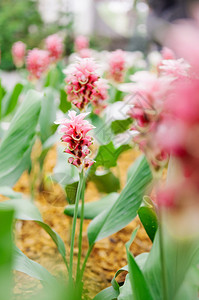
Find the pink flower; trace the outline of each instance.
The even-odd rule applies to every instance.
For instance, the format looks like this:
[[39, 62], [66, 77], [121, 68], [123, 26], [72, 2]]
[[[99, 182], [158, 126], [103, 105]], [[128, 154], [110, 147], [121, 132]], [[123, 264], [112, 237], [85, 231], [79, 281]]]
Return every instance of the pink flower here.
[[68, 76], [66, 77], [66, 81], [67, 85], [66, 88], [66, 92], [68, 96], [68, 100], [74, 104], [78, 109], [83, 110], [88, 103], [92, 101], [92, 97], [95, 89], [95, 84], [99, 77], [96, 71], [96, 66], [93, 60], [91, 59], [83, 58], [85, 59], [81, 59], [68, 70]]
[[89, 42], [88, 38], [82, 35], [78, 36], [75, 40], [75, 50], [76, 52], [80, 52], [81, 50], [89, 48]]
[[181, 76], [187, 76], [189, 75], [190, 67], [191, 67], [182, 57], [181, 59], [174, 60], [176, 59], [171, 59], [163, 60], [159, 66], [159, 70], [160, 74], [164, 75], [173, 76], [174, 78], [178, 78]]
[[17, 67], [22, 67], [24, 65], [26, 49], [26, 45], [23, 42], [19, 41], [15, 43], [14, 43], [12, 47], [12, 55], [14, 63], [16, 66]]
[[91, 58], [92, 57], [92, 53], [91, 49], [87, 48], [83, 48], [85, 49], [81, 49], [79, 52], [79, 56], [82, 58]]
[[120, 83], [124, 81], [125, 72], [126, 68], [125, 66], [126, 62], [126, 54], [123, 50], [119, 50], [119, 49], [110, 54], [109, 63], [109, 68], [108, 75], [110, 78], [112, 80], [117, 83]]
[[61, 38], [56, 34], [55, 34], [48, 36], [45, 41], [45, 45], [47, 50], [49, 53], [49, 55], [51, 62], [55, 62], [60, 59], [63, 53], [63, 42]]
[[61, 131], [63, 135], [61, 141], [67, 143], [67, 148], [66, 146], [65, 152], [72, 155], [67, 162], [74, 165], [79, 168], [87, 168], [91, 166], [94, 162], [93, 160], [88, 157], [91, 152], [89, 148], [92, 144], [93, 138], [87, 135], [88, 132], [94, 128], [88, 121], [84, 119], [88, 113], [82, 113], [77, 116], [75, 111], [69, 111], [68, 115], [69, 119], [65, 119], [54, 122], [62, 125]]
[[94, 113], [98, 114], [102, 113], [100, 112], [105, 109], [107, 105], [105, 102], [108, 98], [108, 89], [109, 87], [106, 80], [104, 79], [99, 79], [95, 84], [95, 89], [93, 90], [92, 101], [91, 100], [93, 107], [94, 105]]
[[[199, 172], [197, 171], [199, 167], [199, 153], [198, 155], [199, 142], [199, 80], [192, 78], [191, 80], [186, 78], [181, 78], [174, 84], [172, 93], [169, 95], [164, 107], [165, 112], [165, 116], [163, 120], [160, 124], [155, 136], [155, 138], [163, 149], [174, 156], [180, 163], [183, 169], [185, 176], [192, 178], [192, 182], [197, 185], [199, 184]], [[163, 138], [167, 135], [167, 139]]]
[[174, 60], [176, 59], [176, 55], [175, 54], [170, 48], [164, 47], [161, 52], [163, 60]]
[[183, 57], [192, 67], [194, 72], [195, 73], [199, 74], [199, 26], [196, 26], [196, 23], [187, 21], [184, 21], [180, 23], [172, 26], [168, 33], [168, 35], [167, 44], [176, 52], [179, 57]]
[[154, 136], [164, 116], [164, 103], [172, 85], [170, 84], [174, 81], [167, 77], [157, 77], [157, 75], [145, 72], [139, 72], [130, 78], [136, 83], [128, 84], [129, 88], [131, 91], [131, 95], [127, 97], [127, 102], [130, 107], [128, 114], [133, 120], [133, 125], [131, 129], [136, 133], [133, 138], [134, 142], [139, 145], [140, 149], [145, 153], [148, 159], [155, 170], [159, 170], [159, 168], [163, 166], [167, 163], [168, 159], [168, 155], [166, 151], [158, 144]]
[[41, 76], [47, 69], [49, 65], [50, 61], [49, 56], [47, 51], [34, 48], [34, 49], [29, 51], [28, 54], [26, 61], [27, 68], [30, 73], [32, 79], [33, 78], [39, 79]]

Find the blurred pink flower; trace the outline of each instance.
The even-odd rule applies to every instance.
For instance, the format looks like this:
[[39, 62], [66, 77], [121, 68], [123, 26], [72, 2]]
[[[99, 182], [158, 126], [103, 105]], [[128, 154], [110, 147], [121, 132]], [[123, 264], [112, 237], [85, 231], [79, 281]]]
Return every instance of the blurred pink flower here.
[[66, 87], [66, 92], [68, 96], [68, 100], [74, 104], [75, 106], [81, 110], [83, 110], [90, 101], [91, 103], [92, 99], [93, 93], [95, 89], [95, 84], [99, 77], [96, 71], [97, 67], [92, 59], [84, 58], [85, 59], [80, 59], [76, 64], [72, 65], [68, 72], [66, 79], [67, 86]]
[[168, 160], [168, 156], [166, 151], [158, 144], [156, 139], [154, 139], [154, 134], [155, 134], [160, 123], [161, 123], [164, 116], [164, 103], [170, 90], [172, 85], [173, 79], [167, 76], [163, 77], [158, 77], [157, 75], [146, 72], [139, 72], [130, 78], [136, 82], [129, 84], [129, 88], [131, 91], [131, 95], [128, 95], [127, 102], [130, 107], [128, 114], [133, 120], [133, 125], [131, 129], [135, 134], [134, 135], [133, 140], [146, 155], [151, 164], [155, 170], [158, 170], [166, 164]]
[[114, 51], [110, 54], [109, 63], [109, 68], [108, 75], [110, 79], [117, 83], [121, 83], [125, 80], [124, 79], [126, 68], [126, 55], [125, 51], [119, 49], [115, 51]]
[[92, 57], [92, 53], [91, 49], [87, 48], [83, 48], [85, 49], [81, 49], [79, 52], [79, 56], [82, 58], [91, 58]]
[[47, 70], [50, 62], [50, 59], [47, 51], [34, 48], [33, 50], [29, 50], [26, 61], [27, 68], [30, 73], [30, 77], [34, 79], [34, 78], [39, 79], [43, 73]]
[[162, 58], [164, 60], [174, 60], [176, 59], [176, 55], [175, 54], [170, 48], [164, 47], [163, 48], [161, 52]]
[[171, 59], [163, 60], [159, 66], [158, 68], [161, 75], [172, 76], [175, 78], [179, 78], [181, 76], [188, 76], [190, 71], [191, 66], [182, 58], [180, 59]]
[[184, 171], [184, 176], [191, 178], [193, 182], [197, 185], [199, 184], [199, 172], [197, 171], [199, 167], [199, 155], [198, 151], [199, 145], [199, 80], [197, 79], [180, 78], [179, 80], [175, 82], [173, 89], [165, 103], [164, 109], [166, 113], [163, 120], [159, 126], [157, 131], [155, 137], [161, 147], [170, 154], [178, 159]]
[[94, 128], [88, 121], [84, 119], [88, 113], [82, 113], [77, 116], [75, 111], [69, 111], [68, 115], [69, 119], [65, 119], [54, 122], [62, 125], [61, 131], [63, 135], [61, 141], [67, 143], [67, 148], [66, 146], [65, 152], [72, 155], [74, 157], [70, 157], [68, 161], [69, 163], [74, 165], [79, 168], [87, 168], [95, 162], [88, 157], [91, 152], [89, 148], [92, 144], [93, 138], [87, 135], [88, 132]]
[[88, 49], [89, 47], [89, 42], [88, 38], [82, 35], [78, 35], [80, 36], [76, 37], [75, 42], [75, 51], [78, 52], [79, 52], [84, 49]]
[[49, 55], [51, 62], [55, 62], [60, 59], [63, 53], [63, 43], [62, 38], [60, 38], [57, 34], [53, 34], [53, 35], [48, 36], [45, 41], [46, 50], [49, 52]]
[[14, 63], [16, 67], [22, 67], [24, 65], [25, 59], [26, 50], [26, 46], [23, 42], [19, 41], [17, 42], [15, 42], [12, 47], [12, 55]]
[[188, 21], [182, 21], [184, 22], [179, 22], [178, 24], [171, 26], [171, 28], [168, 33], [167, 42], [167, 46], [168, 44], [170, 48], [174, 50], [176, 54], [180, 57], [182, 57], [192, 66], [193, 70], [193, 72], [199, 75], [199, 26], [195, 23]]
[[109, 87], [107, 81], [104, 79], [99, 79], [95, 84], [95, 89], [93, 90], [92, 101], [91, 101], [94, 108], [94, 113], [99, 114], [107, 107], [107, 104], [105, 102], [108, 98], [108, 89]]

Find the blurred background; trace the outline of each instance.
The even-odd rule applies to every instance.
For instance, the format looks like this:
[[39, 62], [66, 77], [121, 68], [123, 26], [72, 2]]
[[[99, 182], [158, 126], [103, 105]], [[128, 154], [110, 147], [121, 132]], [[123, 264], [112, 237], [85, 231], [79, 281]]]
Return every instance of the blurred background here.
[[11, 48], [14, 42], [20, 40], [26, 43], [28, 48], [38, 47], [42, 47], [42, 43], [45, 37], [53, 33], [59, 32], [63, 35], [65, 42], [65, 54], [68, 55], [73, 51], [73, 42], [75, 37], [80, 34], [87, 35], [90, 39], [90, 43], [91, 47], [97, 50], [112, 50], [119, 48], [126, 50], [138, 50], [145, 51], [148, 46], [148, 42], [146, 26], [146, 21], [149, 8], [145, 0], [138, 1], [134, 0], [40, 0], [0, 0], [0, 37], [1, 59], [0, 69], [5, 70], [12, 70], [14, 67], [11, 55]]

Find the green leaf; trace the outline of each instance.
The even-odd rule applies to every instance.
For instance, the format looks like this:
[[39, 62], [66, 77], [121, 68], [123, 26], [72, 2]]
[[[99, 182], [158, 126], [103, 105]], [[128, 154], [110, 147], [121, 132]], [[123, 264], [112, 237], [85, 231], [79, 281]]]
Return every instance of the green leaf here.
[[[120, 287], [120, 294], [118, 298], [118, 300], [130, 300], [134, 299], [132, 290], [130, 278], [129, 274], [127, 274], [124, 284]], [[135, 257], [135, 260], [141, 270], [142, 270], [147, 259], [148, 255], [148, 253], [143, 253]], [[128, 268], [127, 269], [128, 271]]]
[[52, 87], [56, 89], [59, 89], [59, 87], [63, 80], [63, 74], [61, 69], [56, 66], [52, 68], [51, 69], [48, 73], [47, 78], [46, 76], [46, 81], [44, 86], [47, 87]]
[[42, 145], [52, 134], [52, 126], [56, 118], [56, 114], [55, 97], [55, 90], [49, 87], [44, 90], [45, 94], [44, 93], [44, 98], [42, 101], [41, 111], [39, 120], [40, 128], [40, 133]]
[[153, 300], [150, 290], [148, 286], [145, 278], [141, 270], [136, 261], [131, 253], [130, 254], [129, 248], [135, 238], [138, 228], [133, 232], [131, 239], [127, 244], [126, 242], [126, 248], [128, 263], [128, 268], [130, 280], [132, 288], [133, 294], [135, 300], [141, 300], [145, 299], [149, 300]]
[[0, 189], [0, 195], [2, 195], [9, 198], [13, 198], [17, 199], [15, 198], [20, 198], [22, 197], [22, 193], [15, 192], [12, 188], [5, 186], [1, 186]]
[[123, 145], [118, 148], [115, 148], [114, 144], [113, 146], [113, 142], [108, 143], [110, 144], [100, 146], [97, 154], [95, 158], [96, 163], [92, 166], [93, 168], [91, 169], [97, 169], [97, 167], [102, 166], [105, 168], [110, 169], [108, 168], [115, 167], [117, 164], [117, 160], [120, 154], [125, 151], [129, 150], [131, 147], [128, 145]]
[[80, 181], [77, 181], [70, 184], [67, 184], [65, 187], [66, 194], [66, 198], [69, 204], [74, 204], [76, 199], [77, 190], [79, 182]]
[[44, 143], [42, 146], [42, 151], [38, 159], [40, 166], [41, 170], [42, 170], [44, 162], [45, 159], [47, 154], [48, 154], [48, 152], [51, 148], [57, 141], [58, 139], [57, 134], [53, 134], [55, 135], [50, 136]]
[[135, 163], [135, 169], [123, 190], [117, 200], [112, 207], [103, 212], [98, 216], [89, 224], [88, 231], [88, 235], [89, 245], [93, 245], [95, 242], [100, 240], [120, 230], [130, 223], [136, 216], [141, 203], [146, 188], [151, 181], [152, 177], [151, 171], [147, 161], [145, 157], [141, 155]]
[[[182, 291], [184, 289], [188, 279], [187, 276], [193, 267], [197, 266], [199, 262], [199, 252], [198, 239], [180, 239], [171, 237], [165, 229], [163, 232], [163, 239], [162, 248], [164, 252], [164, 258], [165, 274], [163, 275], [162, 270], [160, 248], [160, 234], [158, 229], [155, 237], [153, 245], [143, 270], [146, 279], [148, 284], [151, 288], [151, 292], [154, 299], [164, 300], [163, 291], [163, 276], [166, 287], [167, 299], [174, 299], [179, 300], [178, 296]], [[192, 299], [191, 296], [194, 288], [194, 292], [196, 287], [192, 286], [193, 287], [189, 290], [190, 296], [186, 299]]]
[[110, 124], [107, 123], [105, 119], [100, 117], [97, 115], [93, 113], [90, 113], [88, 117], [89, 118], [92, 125], [96, 127], [93, 131], [93, 135], [95, 140], [101, 145], [102, 145], [110, 143], [113, 138], [113, 134], [110, 127]]
[[138, 210], [138, 214], [141, 221], [148, 235], [152, 242], [154, 242], [153, 241], [155, 237], [156, 232], [158, 228], [158, 222], [157, 217], [155, 212], [152, 208], [146, 207], [142, 207]]
[[113, 300], [117, 299], [118, 295], [119, 295], [118, 291], [116, 291], [112, 286], [110, 287], [109, 287], [103, 290], [94, 297], [93, 300]]
[[32, 260], [27, 257], [21, 250], [16, 247], [15, 246], [14, 253], [14, 262], [13, 269], [24, 273], [28, 275], [41, 281], [43, 281], [49, 284], [52, 284], [55, 280], [55, 279], [43, 266]]
[[74, 203], [75, 197], [76, 196], [77, 184], [79, 180], [79, 176], [78, 171], [76, 167], [68, 163], [68, 159], [70, 155], [63, 152], [63, 147], [59, 147], [58, 149], [57, 158], [57, 162], [55, 167], [53, 171], [52, 180], [55, 181], [60, 184], [60, 185], [66, 193], [66, 197], [67, 201], [71, 204]]
[[6, 93], [6, 91], [4, 87], [2, 86], [1, 79], [0, 80], [0, 119], [2, 119], [2, 100]]
[[0, 295], [1, 300], [7, 300], [11, 299], [12, 283], [12, 270], [13, 252], [12, 231], [14, 210], [10, 209], [0, 211], [0, 285], [1, 297]]
[[136, 300], [142, 300], [144, 299], [151, 300], [155, 299], [152, 296], [149, 288], [143, 274], [141, 270], [137, 264], [132, 254], [127, 249], [127, 253], [128, 263], [129, 268], [130, 280], [133, 292], [134, 298]]
[[60, 100], [59, 109], [64, 113], [65, 113], [69, 110], [70, 110], [72, 106], [71, 103], [72, 102], [67, 101], [67, 95], [64, 89], [61, 89], [60, 92]]
[[[110, 194], [104, 197], [97, 201], [91, 202], [86, 203], [85, 205], [84, 218], [87, 219], [92, 219], [99, 215], [101, 212], [111, 207], [116, 201], [119, 195], [118, 193], [110, 193]], [[72, 217], [74, 214], [74, 205], [69, 205], [65, 208], [64, 213], [67, 215]], [[81, 203], [78, 207], [78, 218], [80, 218], [81, 210]]]
[[60, 236], [52, 229], [51, 230], [50, 226], [43, 222], [41, 215], [39, 211], [35, 205], [27, 199], [12, 199], [14, 200], [9, 200], [1, 202], [0, 203], [0, 210], [10, 208], [14, 209], [15, 213], [15, 217], [16, 219], [25, 220], [29, 220], [34, 221], [43, 228], [52, 239], [56, 245], [58, 250], [62, 257], [65, 262], [65, 260], [66, 252], [64, 243]]
[[36, 127], [38, 122], [41, 106], [41, 102], [42, 94], [41, 94], [32, 90], [27, 93], [27, 94], [23, 102], [17, 111], [13, 119], [12, 120], [9, 128], [5, 134], [0, 146], [0, 186], [6, 185], [11, 186], [15, 184], [29, 163], [30, 161], [29, 159], [32, 146], [32, 142], [34, 138], [36, 131]]
[[90, 180], [94, 182], [99, 192], [104, 193], [108, 193], [117, 192], [120, 188], [120, 182], [118, 178], [110, 171], [106, 171], [99, 175], [93, 174], [90, 178]]
[[128, 129], [130, 124], [132, 124], [132, 119], [130, 118], [128, 118], [124, 120], [116, 120], [111, 123], [111, 128], [114, 134], [119, 134], [124, 132]]
[[16, 106], [20, 95], [23, 89], [23, 85], [21, 83], [17, 83], [14, 88], [12, 92], [7, 93], [2, 100], [2, 108], [1, 106], [2, 117], [4, 117], [6, 116], [14, 110]]

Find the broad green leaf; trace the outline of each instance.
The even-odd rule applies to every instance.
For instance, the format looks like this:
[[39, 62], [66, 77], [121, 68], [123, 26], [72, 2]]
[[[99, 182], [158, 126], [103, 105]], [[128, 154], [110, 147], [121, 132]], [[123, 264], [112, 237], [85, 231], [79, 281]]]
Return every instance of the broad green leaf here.
[[46, 78], [46, 81], [44, 86], [47, 87], [52, 87], [56, 89], [59, 89], [60, 85], [63, 81], [63, 73], [61, 69], [56, 65], [57, 66], [52, 67], [50, 71], [49, 70], [48, 74]]
[[127, 248], [127, 254], [129, 270], [129, 275], [134, 297], [135, 300], [141, 300], [145, 299], [150, 300], [156, 299], [152, 297], [151, 293], [144, 276], [141, 270], [135, 260], [133, 256], [129, 251]]
[[44, 97], [42, 101], [40, 117], [39, 116], [40, 132], [41, 139], [42, 145], [52, 134], [52, 126], [56, 118], [56, 114], [55, 97], [55, 90], [49, 87], [44, 90]]
[[15, 246], [14, 253], [14, 263], [13, 268], [14, 270], [22, 272], [32, 277], [49, 284], [52, 284], [55, 279], [43, 266], [36, 262], [28, 258], [21, 250], [16, 247]]
[[13, 218], [14, 212], [11, 208], [6, 210], [0, 210], [0, 292], [0, 299], [3, 300], [7, 300], [11, 299], [12, 283], [13, 285], [12, 278], [12, 273], [13, 251], [12, 232]]
[[114, 134], [117, 134], [122, 133], [128, 129], [130, 124], [132, 124], [132, 119], [130, 118], [128, 118], [124, 120], [116, 120], [111, 123], [111, 128]]
[[57, 150], [57, 162], [55, 167], [53, 171], [53, 174], [52, 179], [59, 183], [63, 188], [65, 190], [66, 185], [71, 184], [78, 181], [79, 180], [79, 176], [78, 171], [76, 167], [68, 163], [68, 158], [71, 156], [68, 154], [64, 153], [64, 149], [63, 147], [59, 147]]
[[[28, 158], [30, 154], [33, 140], [36, 132], [36, 127], [38, 122], [41, 106], [41, 102], [42, 94], [32, 90], [27, 93], [25, 98], [23, 102], [17, 111], [14, 117], [11, 122], [10, 126], [4, 136], [0, 146], [0, 185], [7, 185], [12, 186], [18, 179], [27, 166], [29, 162]], [[24, 159], [27, 163], [23, 164]], [[15, 178], [13, 178], [13, 173], [15, 174]], [[8, 177], [11, 176], [12, 180]]]
[[109, 287], [103, 290], [94, 297], [93, 300], [113, 300], [117, 299], [118, 295], [119, 295], [118, 291], [116, 291], [112, 286], [110, 287]]
[[44, 143], [42, 146], [42, 151], [38, 159], [40, 166], [41, 170], [42, 170], [44, 162], [45, 159], [47, 154], [48, 154], [48, 152], [57, 141], [58, 139], [57, 134], [53, 134], [55, 135], [50, 136]]
[[68, 184], [65, 186], [66, 198], [69, 204], [74, 204], [76, 199], [77, 190], [79, 182], [80, 181], [76, 181], [70, 184]]
[[[127, 274], [124, 284], [120, 287], [120, 293], [118, 297], [118, 300], [133, 300], [133, 294], [131, 285], [130, 278], [129, 274]], [[135, 260], [141, 270], [142, 270], [147, 259], [148, 255], [148, 253], [143, 253], [135, 257]], [[127, 269], [128, 271], [128, 268]]]
[[126, 248], [128, 263], [128, 268], [131, 285], [133, 293], [133, 298], [136, 300], [141, 300], [145, 299], [149, 300], [153, 300], [150, 290], [148, 286], [145, 278], [141, 270], [133, 256], [130, 252], [129, 249], [136, 235], [138, 228], [133, 232], [131, 239], [127, 244], [126, 242]]
[[103, 212], [98, 216], [89, 224], [88, 231], [88, 235], [89, 245], [93, 245], [97, 241], [98, 241], [120, 230], [130, 223], [137, 215], [137, 211], [140, 207], [145, 190], [148, 185], [152, 180], [152, 174], [150, 168], [146, 159], [143, 155], [135, 162], [135, 169], [123, 190], [117, 200], [112, 207]]
[[0, 195], [2, 195], [9, 198], [13, 198], [17, 199], [15, 198], [20, 198], [22, 197], [22, 193], [15, 192], [13, 189], [7, 186], [1, 186], [0, 189]]
[[10, 199], [12, 200], [8, 200], [0, 202], [0, 210], [13, 209], [14, 211], [14, 216], [16, 219], [25, 220], [31, 220], [42, 221], [42, 218], [40, 213], [36, 206], [28, 199]]
[[118, 148], [115, 148], [114, 144], [113, 146], [113, 142], [108, 143], [110, 144], [100, 146], [97, 154], [95, 158], [96, 163], [91, 167], [92, 171], [98, 167], [101, 166], [108, 169], [117, 165], [117, 160], [120, 154], [125, 151], [129, 150], [131, 147], [128, 145], [123, 145]]
[[146, 207], [145, 208], [144, 206], [139, 208], [138, 213], [140, 219], [148, 235], [152, 242], [153, 242], [156, 232], [158, 228], [158, 222], [157, 217], [155, 212], [152, 208]]
[[2, 100], [6, 93], [6, 91], [4, 87], [2, 86], [1, 79], [0, 80], [0, 121], [2, 118]]
[[109, 96], [110, 94], [109, 102], [112, 103], [119, 101], [122, 101], [124, 97], [125, 93], [124, 93], [116, 88], [115, 86], [111, 86], [111, 88], [109, 90]]
[[14, 167], [11, 172], [7, 173], [6, 175], [1, 178], [1, 169], [0, 172], [0, 186], [6, 186], [4, 185], [12, 186], [15, 184], [20, 177], [22, 173], [26, 170], [30, 169], [31, 165], [31, 155], [32, 147], [35, 141], [35, 139], [34, 137], [29, 147], [23, 156], [23, 159], [18, 161]]
[[89, 118], [92, 125], [96, 127], [92, 132], [92, 134], [94, 137], [95, 141], [97, 141], [100, 145], [104, 145], [109, 143], [111, 142], [113, 138], [113, 134], [111, 130], [110, 125], [106, 120], [93, 113], [92, 113], [87, 117]]
[[67, 95], [64, 89], [60, 89], [60, 100], [59, 109], [64, 113], [65, 113], [69, 110], [70, 110], [72, 106], [71, 103], [72, 102], [67, 101]]
[[[97, 201], [91, 202], [89, 202], [85, 204], [84, 217], [86, 219], [92, 219], [99, 215], [101, 212], [107, 209], [113, 205], [116, 201], [119, 195], [118, 193], [110, 193], [110, 194]], [[65, 208], [64, 212], [66, 215], [73, 216], [74, 214], [74, 205], [69, 205]], [[78, 208], [78, 218], [80, 218], [81, 210], [81, 203]]]
[[[193, 267], [197, 266], [199, 262], [199, 251], [198, 240], [188, 239], [176, 239], [172, 237], [165, 231], [163, 231], [163, 242], [162, 247], [164, 256], [165, 275], [163, 275], [162, 267], [161, 260], [162, 255], [160, 253], [160, 243], [159, 230], [155, 237], [152, 249], [149, 255], [143, 270], [144, 275], [151, 290], [154, 299], [164, 300], [163, 291], [163, 276], [166, 288], [167, 299], [174, 299], [179, 300], [178, 296], [182, 291], [187, 281], [187, 276]], [[194, 290], [195, 292], [195, 288], [196, 287], [192, 286], [193, 289], [189, 290], [190, 296]], [[191, 299], [191, 296], [187, 299]]]
[[1, 102], [1, 101], [5, 95], [6, 93], [6, 91], [4, 87], [2, 86], [1, 79], [0, 80], [0, 104]]
[[4, 97], [2, 100], [2, 105], [1, 109], [2, 117], [4, 117], [6, 116], [14, 110], [16, 106], [20, 95], [23, 89], [23, 85], [21, 83], [17, 83], [14, 88], [12, 92], [8, 92]]
[[120, 182], [118, 178], [110, 171], [106, 171], [101, 174], [93, 174], [90, 178], [90, 180], [94, 182], [99, 192], [104, 193], [108, 193], [117, 192], [120, 188]]
[[66, 197], [67, 201], [71, 204], [74, 203], [78, 180], [79, 182], [79, 176], [78, 171], [76, 167], [68, 163], [68, 159], [70, 155], [63, 152], [64, 148], [63, 147], [59, 147], [57, 153], [57, 162], [55, 167], [53, 171], [53, 175], [51, 177], [53, 181], [55, 181], [60, 184], [60, 185], [66, 193]]
[[15, 213], [15, 217], [16, 219], [25, 220], [29, 220], [34, 221], [43, 228], [52, 239], [56, 245], [58, 250], [62, 257], [65, 262], [65, 260], [66, 252], [64, 243], [60, 236], [52, 229], [51, 230], [50, 226], [43, 222], [41, 215], [39, 211], [35, 205], [27, 199], [11, 199], [13, 200], [9, 200], [1, 202], [0, 203], [0, 210], [10, 208], [14, 209]]

